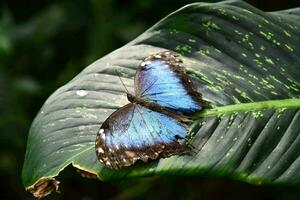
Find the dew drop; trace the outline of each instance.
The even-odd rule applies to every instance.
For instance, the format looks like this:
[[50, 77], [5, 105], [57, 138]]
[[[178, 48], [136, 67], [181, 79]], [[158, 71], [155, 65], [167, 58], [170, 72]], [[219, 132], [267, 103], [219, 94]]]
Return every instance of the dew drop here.
[[87, 95], [89, 93], [87, 91], [83, 90], [77, 90], [76, 93], [77, 95], [82, 97]]

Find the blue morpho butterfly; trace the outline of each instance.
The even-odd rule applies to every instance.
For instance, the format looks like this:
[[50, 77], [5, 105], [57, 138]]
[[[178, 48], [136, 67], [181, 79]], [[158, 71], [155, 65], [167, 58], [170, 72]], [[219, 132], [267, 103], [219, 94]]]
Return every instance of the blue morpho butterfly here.
[[113, 113], [109, 117], [102, 125], [97, 135], [96, 142], [96, 153], [100, 162], [107, 167], [117, 169], [132, 165], [138, 160], [146, 162], [150, 159], [154, 160], [160, 157], [168, 157], [175, 154], [188, 152], [192, 149], [186, 144], [180, 143], [179, 139], [185, 139], [188, 133], [186, 122], [189, 121], [187, 116], [201, 110], [204, 104], [199, 93], [194, 90], [181, 61], [176, 54], [167, 51], [152, 55], [145, 58], [138, 68], [135, 77], [135, 96], [127, 93], [127, 98], [131, 102]]

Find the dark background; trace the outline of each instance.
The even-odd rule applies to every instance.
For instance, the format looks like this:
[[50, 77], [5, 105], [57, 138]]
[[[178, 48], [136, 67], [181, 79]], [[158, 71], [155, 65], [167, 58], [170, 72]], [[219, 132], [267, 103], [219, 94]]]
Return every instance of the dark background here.
[[[191, 0], [95, 0], [28, 0], [24, 1], [16, 0], [0, 1], [0, 199], [34, 199], [29, 193], [25, 192], [21, 182], [21, 170], [25, 152], [27, 135], [31, 122], [47, 97], [56, 89], [67, 82], [89, 64], [99, 58], [130, 41], [150, 27], [159, 20], [171, 12], [189, 3], [196, 2]], [[293, 188], [281, 188], [261, 187], [218, 179], [207, 179], [196, 177], [158, 177], [144, 178], [103, 183], [99, 181], [81, 178], [72, 167], [68, 167], [60, 176], [61, 183], [60, 194], [53, 194], [46, 199], [79, 199], [83, 200], [102, 199], [207, 199], [241, 199], [245, 200], [300, 199], [299, 189]], [[247, 0], [253, 5], [265, 11], [270, 11], [300, 7], [300, 0]]]

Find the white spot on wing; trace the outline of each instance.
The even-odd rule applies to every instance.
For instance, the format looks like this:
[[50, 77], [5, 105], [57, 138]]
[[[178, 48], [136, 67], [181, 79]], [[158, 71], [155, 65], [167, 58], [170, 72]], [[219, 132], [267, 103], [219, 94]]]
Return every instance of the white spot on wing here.
[[107, 161], [109, 159], [106, 157], [101, 158], [104, 160], [102, 161]]
[[146, 61], [144, 62], [146, 66], [147, 65], [151, 64], [151, 61]]
[[129, 157], [135, 157], [136, 155], [136, 153], [132, 151], [124, 151], [125, 154]]
[[106, 140], [105, 139], [104, 129], [100, 129], [99, 132], [100, 136], [102, 140]]
[[145, 61], [144, 63], [143, 61], [140, 65], [143, 67], [146, 65]]
[[104, 152], [102, 148], [100, 146], [98, 149], [98, 153], [99, 153], [103, 154]]

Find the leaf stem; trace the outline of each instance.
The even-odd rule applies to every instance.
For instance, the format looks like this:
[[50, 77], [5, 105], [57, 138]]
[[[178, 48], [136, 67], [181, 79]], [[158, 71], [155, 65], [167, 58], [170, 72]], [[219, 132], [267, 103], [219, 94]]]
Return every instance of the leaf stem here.
[[219, 107], [217, 107], [210, 109], [206, 109], [191, 116], [193, 118], [205, 117], [210, 116], [221, 115], [230, 113], [234, 113], [252, 111], [260, 110], [275, 109], [299, 108], [300, 108], [300, 99], [294, 98], [296, 99], [271, 100], [256, 102], [248, 103], [244, 103], [232, 105], [228, 105]]

